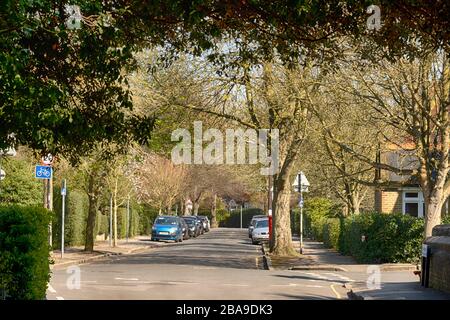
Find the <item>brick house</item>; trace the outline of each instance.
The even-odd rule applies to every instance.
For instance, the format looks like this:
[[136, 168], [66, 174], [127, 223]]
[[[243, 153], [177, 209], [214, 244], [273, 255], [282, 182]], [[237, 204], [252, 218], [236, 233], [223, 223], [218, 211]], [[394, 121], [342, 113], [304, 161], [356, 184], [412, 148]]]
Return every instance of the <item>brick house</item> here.
[[[416, 177], [412, 176], [400, 176], [390, 171], [377, 169], [376, 172], [376, 179], [380, 179], [392, 182], [392, 185], [375, 189], [374, 202], [374, 207], [375, 211], [385, 213], [399, 213], [408, 214], [415, 217], [423, 217], [425, 214], [425, 206], [423, 194]], [[407, 169], [417, 168], [417, 159], [411, 154], [403, 150], [400, 153], [398, 148], [391, 146], [390, 151], [379, 155], [378, 161], [400, 168]], [[442, 211], [443, 216], [450, 215], [450, 196], [444, 204]]]

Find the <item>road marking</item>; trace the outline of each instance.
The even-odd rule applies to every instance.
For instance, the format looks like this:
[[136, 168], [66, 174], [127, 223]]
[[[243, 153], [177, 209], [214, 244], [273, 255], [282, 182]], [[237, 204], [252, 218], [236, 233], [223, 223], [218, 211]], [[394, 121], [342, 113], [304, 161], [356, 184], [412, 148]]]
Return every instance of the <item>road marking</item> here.
[[243, 287], [247, 287], [250, 285], [246, 284], [222, 284], [225, 286], [234, 286]]
[[130, 281], [137, 281], [140, 279], [136, 278], [122, 278], [116, 277], [115, 280], [119, 280]]
[[214, 267], [202, 267], [194, 266], [193, 269], [202, 270], [214, 270], [218, 268]]
[[56, 290], [49, 284], [48, 286], [48, 290], [52, 293], [56, 293]]
[[57, 296], [56, 299], [59, 300], [64, 300], [64, 298], [60, 296]]
[[305, 285], [306, 287], [315, 288], [323, 288], [323, 286], [317, 285]]
[[350, 282], [354, 282], [355, 281], [345, 276], [339, 274], [333, 273], [324, 273], [332, 276], [333, 276], [346, 281]]
[[334, 285], [330, 285], [331, 288], [333, 292], [334, 292], [338, 299], [341, 299], [341, 295], [338, 293], [334, 287]]

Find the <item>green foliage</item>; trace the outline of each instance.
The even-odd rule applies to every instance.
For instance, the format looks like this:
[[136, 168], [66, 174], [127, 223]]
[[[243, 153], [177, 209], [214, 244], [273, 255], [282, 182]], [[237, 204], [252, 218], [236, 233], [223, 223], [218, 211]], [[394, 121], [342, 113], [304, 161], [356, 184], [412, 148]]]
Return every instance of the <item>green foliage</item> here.
[[50, 278], [50, 270], [49, 266], [50, 260], [48, 240], [48, 226], [51, 220], [51, 214], [45, 208], [26, 206], [15, 206], [4, 206], [0, 207], [0, 295], [4, 289], [8, 297], [12, 299], [24, 300], [37, 299], [45, 299], [46, 295], [47, 284]]
[[[315, 239], [319, 241], [323, 241], [323, 230], [328, 218], [334, 217], [338, 215], [338, 211], [336, 207], [331, 200], [324, 198], [314, 198], [305, 200], [304, 215], [304, 225], [305, 235], [310, 236]], [[297, 216], [295, 220], [299, 221], [298, 214], [299, 216], [299, 210], [295, 210], [294, 212]], [[296, 229], [298, 234], [298, 227], [297, 229]]]
[[442, 220], [442, 224], [450, 224], [450, 215], [445, 215], [447, 216], [444, 216]]
[[[65, 235], [64, 240], [66, 246], [75, 246], [84, 245], [85, 239], [86, 222], [89, 202], [88, 201], [88, 197], [84, 192], [77, 190], [72, 190], [68, 189], [66, 198], [65, 219]], [[54, 189], [54, 210], [56, 216], [53, 225], [53, 244], [55, 248], [60, 248], [61, 238], [61, 224], [62, 202], [62, 197], [60, 194], [60, 189], [56, 186]]]
[[11, 158], [0, 158], [0, 167], [6, 172], [6, 176], [4, 180], [0, 181], [0, 203], [9, 204], [32, 205], [40, 205], [43, 201], [43, 191], [42, 180], [34, 178], [34, 165], [30, 160]]
[[323, 227], [323, 241], [325, 245], [329, 248], [334, 248], [338, 250], [339, 250], [340, 228], [341, 224], [341, 220], [337, 218], [330, 218], [328, 219], [327, 219]]
[[[354, 256], [358, 262], [367, 263], [376, 263], [419, 262], [421, 246], [423, 240], [424, 222], [422, 218], [414, 218], [408, 215], [393, 214], [368, 213], [360, 215], [346, 218], [341, 225], [340, 236], [338, 247], [341, 253]], [[365, 236], [365, 241], [362, 241], [362, 236]]]
[[[224, 214], [224, 219], [220, 222], [219, 226], [222, 227], [235, 228], [239, 228], [240, 226], [240, 221], [241, 217], [240, 213], [240, 209], [238, 210], [233, 210], [230, 214], [229, 216], [225, 215]], [[242, 227], [247, 229], [249, 225], [253, 216], [256, 215], [264, 215], [264, 211], [258, 208], [249, 208], [247, 209], [243, 209], [242, 212]]]
[[[27, 145], [34, 149], [67, 156], [74, 159], [89, 152], [96, 142], [115, 142], [123, 145], [134, 139], [146, 143], [153, 124], [153, 118], [131, 115], [131, 96], [127, 88], [123, 70], [133, 66], [132, 49], [133, 43], [117, 28], [99, 23], [94, 27], [84, 27], [74, 30], [69, 30], [66, 25], [67, 16], [64, 12], [64, 4], [76, 4], [69, 1], [61, 1], [56, 7], [53, 0], [27, 1], [5, 0], [0, 3], [0, 90], [0, 115], [2, 122], [0, 129], [0, 149], [13, 144]], [[76, 2], [84, 16], [103, 15], [112, 3], [102, 5], [102, 1], [80, 0]], [[9, 134], [14, 133], [14, 138]]]

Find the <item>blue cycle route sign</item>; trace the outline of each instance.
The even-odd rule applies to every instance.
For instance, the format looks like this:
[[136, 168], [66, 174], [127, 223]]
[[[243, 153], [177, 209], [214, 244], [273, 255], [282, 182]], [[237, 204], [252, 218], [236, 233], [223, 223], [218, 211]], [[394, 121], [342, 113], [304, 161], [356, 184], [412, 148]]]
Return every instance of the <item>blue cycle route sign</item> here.
[[52, 167], [48, 166], [41, 166], [37, 165], [35, 168], [35, 177], [41, 179], [51, 179], [52, 177]]

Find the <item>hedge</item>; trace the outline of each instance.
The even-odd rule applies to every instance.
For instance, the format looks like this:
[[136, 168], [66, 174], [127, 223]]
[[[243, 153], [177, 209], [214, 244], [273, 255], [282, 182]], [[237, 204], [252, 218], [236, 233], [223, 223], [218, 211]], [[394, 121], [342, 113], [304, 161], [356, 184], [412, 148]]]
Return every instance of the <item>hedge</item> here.
[[[229, 216], [225, 215], [225, 219], [221, 220], [219, 224], [220, 227], [237, 228], [241, 227], [240, 226], [240, 209], [236, 210], [231, 211]], [[264, 215], [264, 213], [262, 209], [256, 208], [248, 208], [242, 210], [242, 227], [247, 229], [249, 225], [253, 216], [256, 215]]]
[[334, 248], [338, 250], [339, 250], [340, 228], [341, 223], [341, 219], [337, 218], [330, 218], [328, 219], [327, 219], [323, 226], [323, 241], [326, 247], [330, 248]]
[[22, 206], [0, 206], [0, 294], [5, 294], [8, 299], [22, 300], [41, 299], [46, 299], [46, 294], [47, 284], [50, 278], [50, 248], [48, 242], [48, 227], [51, 220], [51, 213], [45, 209], [40, 207]]
[[421, 245], [423, 240], [424, 222], [422, 218], [415, 218], [408, 215], [398, 214], [367, 213], [340, 220], [340, 225], [334, 224], [333, 228], [339, 228], [339, 237], [338, 244], [333, 246], [339, 250], [342, 254], [351, 255], [359, 262], [364, 263], [396, 263], [400, 262], [409, 263], [417, 263], [420, 258]]
[[[65, 219], [65, 235], [64, 240], [66, 246], [75, 246], [84, 245], [85, 239], [85, 233], [89, 202], [88, 197], [84, 192], [75, 189], [73, 190], [68, 190], [66, 198]], [[60, 248], [61, 240], [61, 224], [62, 202], [62, 197], [60, 194], [60, 189], [55, 186], [54, 193], [54, 203], [55, 219], [53, 225], [53, 248]]]

